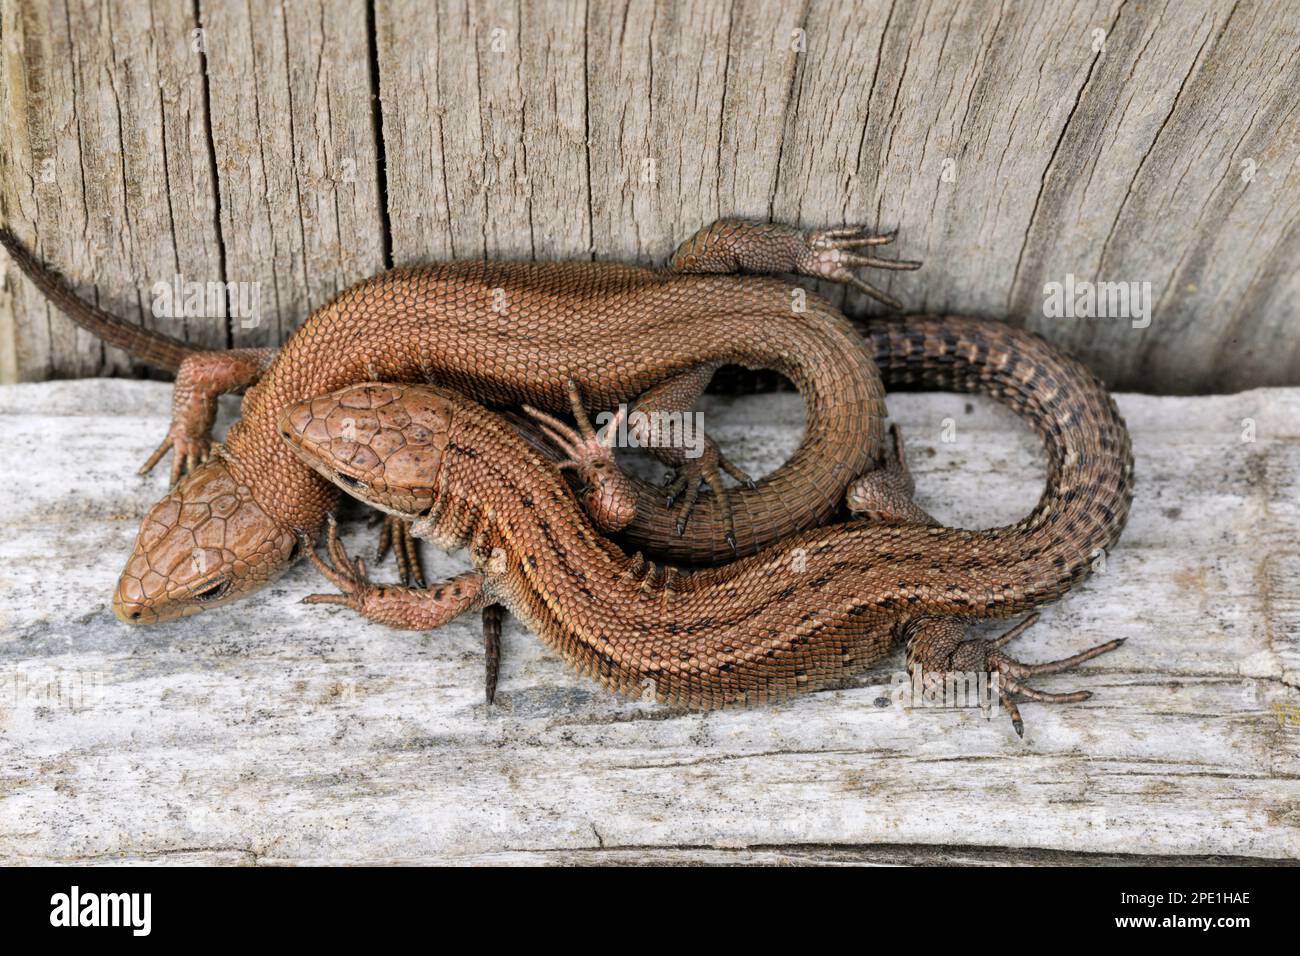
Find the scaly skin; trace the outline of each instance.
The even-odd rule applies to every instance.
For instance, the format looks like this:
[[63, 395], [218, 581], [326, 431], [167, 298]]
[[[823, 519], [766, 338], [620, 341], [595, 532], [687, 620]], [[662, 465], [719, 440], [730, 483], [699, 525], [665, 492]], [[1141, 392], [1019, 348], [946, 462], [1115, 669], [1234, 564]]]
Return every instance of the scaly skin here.
[[[882, 658], [896, 641], [906, 641], [909, 667], [933, 672], [996, 672], [1017, 733], [1024, 727], [1011, 694], [1047, 701], [1076, 701], [1087, 694], [1042, 694], [1023, 682], [1030, 675], [1063, 670], [1119, 646], [1115, 640], [1060, 662], [1022, 665], [1000, 649], [1033, 618], [996, 641], [962, 640], [967, 622], [1019, 614], [1059, 597], [1088, 575], [1097, 553], [1113, 546], [1125, 524], [1132, 496], [1132, 457], [1128, 433], [1106, 389], [1083, 367], [1033, 336], [1001, 325], [949, 317], [878, 323], [867, 330], [887, 380], [992, 394], [1024, 414], [1048, 440], [1048, 486], [1033, 513], [1014, 525], [981, 532], [919, 524], [852, 522], [801, 533], [754, 557], [683, 577], [626, 554], [596, 533], [552, 466], [526, 445], [496, 415], [450, 391], [423, 386], [360, 385], [286, 408], [279, 425], [288, 445], [318, 472], [365, 502], [416, 521], [414, 531], [448, 549], [468, 546], [477, 569], [429, 592], [370, 584], [363, 566], [350, 563], [330, 528], [330, 565], [317, 564], [343, 593], [308, 600], [345, 605], [376, 621], [399, 627], [428, 629], [490, 599], [504, 603], [570, 663], [616, 691], [636, 693], [651, 681], [658, 701], [699, 708], [778, 700], [812, 689]], [[357, 426], [345, 436], [340, 430], [346, 418]]]
[[[114, 612], [128, 624], [164, 621], [230, 602], [274, 580], [296, 558], [298, 534], [316, 532], [333, 506], [337, 492], [294, 458], [275, 433], [280, 410], [295, 402], [361, 381], [440, 382], [488, 404], [511, 406], [525, 402], [555, 413], [568, 409], [567, 382], [574, 379], [588, 405], [608, 409], [652, 393], [672, 412], [702, 389], [712, 371], [726, 363], [773, 370], [792, 380], [806, 401], [806, 440], [788, 463], [755, 486], [667, 507], [660, 490], [638, 482], [635, 516], [623, 535], [628, 544], [681, 563], [711, 563], [754, 552], [798, 530], [822, 523], [838, 509], [849, 482], [872, 467], [882, 440], [883, 395], [878, 376], [853, 326], [820, 297], [806, 293], [806, 307], [788, 282], [721, 273], [785, 270], [852, 282], [889, 301], [847, 272], [850, 266], [916, 267], [917, 263], [883, 261], [851, 250], [890, 241], [853, 228], [809, 233], [785, 226], [722, 220], [683, 245], [668, 272], [604, 263], [462, 262], [396, 270], [360, 283], [308, 318], [266, 369], [247, 359], [201, 396], [249, 384], [241, 418], [220, 446], [147, 515], [114, 597]], [[5, 231], [0, 240], [49, 298], [83, 326], [163, 367], [181, 368], [194, 354], [182, 343], [132, 327], [79, 300]], [[182, 409], [169, 436], [188, 463], [203, 458], [209, 417]], [[710, 443], [702, 460], [685, 460], [680, 449], [656, 449], [662, 458], [685, 468], [690, 489], [703, 478], [720, 491], [725, 462]], [[680, 520], [693, 503], [688, 527]]]

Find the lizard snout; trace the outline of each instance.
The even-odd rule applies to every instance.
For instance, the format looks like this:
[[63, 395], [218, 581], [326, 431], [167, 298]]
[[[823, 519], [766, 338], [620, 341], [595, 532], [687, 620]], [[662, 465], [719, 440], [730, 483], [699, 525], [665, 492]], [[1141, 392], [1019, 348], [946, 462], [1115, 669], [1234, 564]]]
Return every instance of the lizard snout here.
[[154, 623], [157, 618], [156, 613], [144, 602], [143, 598], [134, 599], [126, 593], [135, 579], [126, 578], [120, 581], [114, 595], [112, 602], [112, 609], [116, 617], [124, 623], [132, 625], [144, 625]]

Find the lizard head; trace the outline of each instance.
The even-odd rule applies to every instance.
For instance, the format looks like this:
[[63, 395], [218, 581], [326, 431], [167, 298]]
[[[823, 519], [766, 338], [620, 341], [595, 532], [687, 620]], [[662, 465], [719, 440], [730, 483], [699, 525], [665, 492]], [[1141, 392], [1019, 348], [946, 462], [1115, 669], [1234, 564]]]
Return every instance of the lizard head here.
[[255, 591], [287, 569], [299, 555], [298, 534], [273, 519], [254, 500], [250, 489], [235, 478], [227, 462], [218, 457], [204, 464], [181, 480], [146, 516], [129, 559], [119, 579], [112, 607], [117, 617], [127, 624], [148, 624], [171, 620], [227, 603]]
[[329, 481], [373, 507], [408, 518], [429, 513], [437, 496], [440, 469], [448, 443], [454, 405], [450, 400], [426, 388], [374, 383], [349, 387], [323, 397], [290, 405], [282, 411], [279, 421], [280, 434], [302, 460]]

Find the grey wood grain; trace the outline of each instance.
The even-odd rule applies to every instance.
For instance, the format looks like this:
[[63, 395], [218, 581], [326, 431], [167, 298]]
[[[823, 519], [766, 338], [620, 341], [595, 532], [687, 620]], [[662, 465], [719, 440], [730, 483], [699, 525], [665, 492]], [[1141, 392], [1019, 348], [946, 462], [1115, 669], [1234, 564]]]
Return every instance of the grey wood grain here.
[[311, 310], [348, 286], [385, 268], [385, 242], [380, 193], [376, 125], [372, 110], [366, 7], [360, 0], [317, 0], [286, 4], [201, 4], [215, 157], [219, 180], [225, 281], [255, 283], [263, 306], [258, 323], [230, 322], [231, 343], [239, 347], [280, 344]]
[[[201, 61], [192, 51], [193, 11], [182, 5], [111, 4], [57, 0], [48, 4], [2, 4], [0, 15], [4, 38], [4, 144], [0, 159], [0, 212], [11, 227], [69, 278], [82, 294], [120, 316], [206, 346], [225, 347], [227, 341], [224, 324], [154, 316], [150, 288], [179, 274], [207, 279], [219, 272], [220, 246], [213, 214], [216, 186], [210, 172], [209, 125], [204, 101]], [[108, 348], [47, 306], [31, 286], [13, 276], [6, 261], [7, 308], [0, 310], [0, 341], [5, 341], [11, 380], [125, 371], [130, 365], [126, 355]]]
[[[1076, 353], [1116, 386], [1185, 394], [1300, 382], [1300, 107], [1300, 13], [1287, 2], [1076, 0], [1072, 3], [911, 0], [883, 2], [545, 2], [533, 4], [336, 0], [273, 4], [166, 4], [0, 0], [4, 147], [0, 152], [0, 215], [104, 306], [210, 346], [276, 343], [340, 288], [389, 264], [481, 256], [661, 260], [695, 228], [722, 214], [772, 218], [819, 226], [853, 221], [900, 231], [897, 255], [925, 260], [924, 270], [880, 278], [910, 309], [980, 313], [1031, 327]], [[0, 379], [126, 372], [130, 364], [51, 312], [7, 264], [0, 264]], [[257, 284], [263, 317], [254, 328], [225, 318], [155, 319], [149, 307], [149, 283], [174, 275]], [[1045, 308], [1045, 286], [1072, 276], [1081, 281], [1149, 283], [1154, 313], [1144, 329], [1123, 318], [1055, 319]], [[859, 294], [824, 288], [854, 314], [879, 311]]]
[[[1215, 398], [1118, 397], [1134, 437], [1138, 486], [1129, 526], [1101, 572], [1056, 604], [1012, 648], [1026, 661], [1048, 660], [1116, 636], [1125, 647], [1072, 673], [1044, 679], [1043, 689], [1095, 691], [1083, 705], [1023, 705], [1027, 737], [1018, 740], [1004, 714], [987, 721], [974, 710], [898, 709], [887, 697], [902, 651], [839, 688], [769, 708], [699, 715], [613, 697], [571, 671], [513, 620], [507, 621], [498, 704], [484, 706], [482, 645], [475, 614], [428, 634], [385, 630], [345, 611], [296, 603], [324, 583], [306, 566], [246, 602], [167, 625], [132, 630], [112, 619], [108, 599], [143, 512], [163, 489], [133, 472], [168, 424], [168, 387], [158, 383], [91, 380], [0, 387], [0, 472], [24, 472], [0, 513], [0, 860], [15, 863], [139, 860], [194, 863], [589, 862], [1052, 863], [1243, 862], [1300, 860], [1300, 498], [1300, 390], [1258, 390]], [[1043, 486], [1042, 444], [1021, 422], [985, 400], [914, 394], [889, 396], [890, 415], [905, 428], [922, 504], [947, 523], [977, 528], [1016, 520], [1032, 507]], [[768, 395], [708, 404], [709, 430], [753, 474], [769, 471], [797, 442], [802, 413], [796, 396]], [[426, 547], [426, 570], [436, 579], [466, 566]], [[345, 524], [350, 547], [363, 554], [375, 539], [359, 518]]]

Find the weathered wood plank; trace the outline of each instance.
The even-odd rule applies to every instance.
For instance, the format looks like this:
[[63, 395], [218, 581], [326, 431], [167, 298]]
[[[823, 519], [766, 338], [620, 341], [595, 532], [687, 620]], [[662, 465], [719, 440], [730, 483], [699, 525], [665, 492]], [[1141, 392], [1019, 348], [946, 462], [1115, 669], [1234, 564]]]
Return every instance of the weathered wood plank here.
[[230, 322], [230, 339], [235, 346], [275, 345], [283, 341], [310, 311], [353, 283], [384, 269], [385, 237], [379, 185], [376, 132], [370, 92], [370, 55], [365, 3], [318, 1], [288, 4], [201, 4], [201, 13], [211, 107], [213, 144], [221, 186], [220, 207], [225, 254], [224, 281], [251, 283], [260, 295], [261, 315], [256, 324], [243, 319]]
[[[0, 387], [0, 469], [39, 473], [13, 490], [0, 521], [0, 859], [12, 862], [130, 859], [235, 863], [358, 862], [1049, 862], [1300, 858], [1300, 726], [1273, 709], [1300, 706], [1300, 499], [1300, 390], [1259, 390], [1207, 400], [1119, 396], [1135, 440], [1138, 488], [1130, 525], [1101, 574], [1054, 606], [1016, 647], [1027, 660], [1049, 659], [1109, 637], [1129, 638], [1123, 649], [1043, 686], [1092, 689], [1097, 696], [1078, 706], [1025, 705], [1027, 739], [970, 711], [897, 710], [886, 696], [901, 654], [844, 686], [779, 707], [700, 715], [615, 699], [571, 672], [514, 622], [507, 623], [499, 704], [482, 704], [482, 651], [476, 620], [463, 620], [426, 636], [386, 630], [344, 613], [295, 603], [321, 585], [301, 567], [272, 589], [229, 609], [150, 629], [128, 629], [111, 619], [107, 598], [141, 516], [160, 488], [132, 472], [167, 423], [167, 388], [151, 383], [88, 381]], [[890, 414], [905, 427], [922, 503], [948, 522], [974, 527], [1015, 520], [1041, 493], [1043, 461], [1038, 439], [993, 404], [954, 396], [890, 395]], [[790, 451], [798, 435], [802, 409], [793, 395], [771, 395], [710, 405], [711, 430], [744, 467], [761, 473]], [[432, 575], [450, 574], [463, 563], [425, 550]], [[372, 539], [357, 521], [348, 526], [354, 548]]]
[[581, 6], [558, 3], [530, 5], [525, 8], [443, 1], [436, 4], [396, 3], [375, 9], [386, 148], [394, 257], [397, 263], [424, 262], [432, 258], [570, 256], [589, 247], [585, 201], [585, 169]]
[[[457, 238], [466, 250], [458, 254], [469, 257], [473, 243], [469, 232], [457, 233], [453, 229], [472, 230], [477, 224], [467, 214], [454, 216], [448, 176], [462, 174], [469, 157], [454, 162], [444, 147], [449, 124], [441, 90], [444, 47], [441, 37], [441, 7], [405, 0], [378, 5], [375, 10], [375, 45], [379, 62], [385, 65], [379, 75], [379, 99], [384, 112], [383, 131], [393, 260], [398, 265], [457, 257]], [[449, 42], [444, 49], [451, 55]]]
[[[88, 0], [33, 5], [2, 0], [5, 126], [0, 165], [0, 213], [83, 288], [130, 317], [151, 321], [146, 282], [174, 274], [259, 284], [264, 306], [259, 328], [208, 318], [184, 320], [181, 334], [209, 344], [277, 342], [338, 288], [384, 265], [458, 256], [588, 257], [658, 261], [697, 226], [719, 215], [767, 216], [819, 226], [853, 220], [901, 230], [897, 254], [926, 260], [923, 271], [881, 278], [912, 309], [975, 311], [1032, 327], [1081, 356], [1115, 385], [1167, 392], [1226, 391], [1263, 384], [1299, 383], [1300, 203], [1300, 14], [1282, 0], [1134, 4], [1113, 0], [1001, 4], [930, 0], [878, 2], [551, 2], [513, 6], [480, 1], [366, 3], [222, 4], [145, 6]], [[25, 379], [126, 370], [128, 364], [50, 313], [22, 281], [6, 278], [0, 301], [0, 376]], [[1045, 312], [1044, 287], [1072, 276], [1087, 282], [1149, 282], [1155, 313], [1145, 329], [1123, 319], [1061, 319]], [[855, 313], [878, 309], [859, 295], [832, 290]], [[193, 27], [202, 27], [206, 53], [191, 50]]]
[[[73, 2], [2, 5], [4, 42], [5, 147], [0, 155], [0, 212], [19, 235], [69, 276], [82, 293], [121, 316], [205, 346], [225, 347], [225, 330], [206, 321], [153, 315], [151, 286], [179, 274], [217, 278], [220, 255], [213, 214], [214, 183], [211, 176], [200, 59], [192, 50], [193, 13], [187, 6]], [[125, 371], [131, 364], [124, 354], [108, 348], [47, 306], [29, 284], [6, 276], [12, 312], [0, 311], [0, 339], [9, 341], [13, 375], [29, 378]]]
[[1295, 91], [1300, 85], [1300, 17], [1291, 5], [1210, 3], [1125, 6], [1117, 17], [1074, 112], [1041, 176], [1042, 187], [1010, 290], [1009, 308], [1012, 315], [1030, 315], [1042, 301], [1042, 284], [1070, 272], [1082, 277], [1152, 282], [1156, 303], [1151, 327], [1138, 332], [1122, 322], [1062, 322], [1038, 317], [1028, 322], [1090, 363], [1101, 362], [1112, 380], [1183, 393], [1295, 382], [1300, 370], [1300, 323], [1294, 305], [1300, 286], [1300, 122]]

